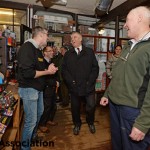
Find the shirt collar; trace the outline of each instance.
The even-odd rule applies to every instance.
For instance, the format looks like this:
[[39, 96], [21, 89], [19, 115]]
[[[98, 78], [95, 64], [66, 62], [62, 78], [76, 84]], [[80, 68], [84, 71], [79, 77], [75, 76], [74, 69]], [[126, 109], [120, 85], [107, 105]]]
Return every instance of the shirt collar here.
[[82, 50], [82, 45], [77, 48], [75, 48], [75, 49], [77, 52], [79, 47], [80, 51]]
[[50, 61], [51, 60], [46, 57], [43, 58], [49, 63]]
[[129, 40], [132, 42], [130, 43], [139, 43], [137, 42], [148, 40], [150, 37], [150, 31], [149, 33], [138, 41], [137, 41], [134, 39]]
[[142, 41], [145, 41], [149, 39], [150, 37], [150, 31], [149, 33], [138, 41], [137, 41], [134, 39], [129, 40], [129, 44], [130, 42], [132, 46], [131, 45], [131, 49], [138, 43]]
[[80, 50], [81, 52], [82, 48], [82, 44], [80, 47], [78, 47]]
[[33, 39], [29, 39], [24, 42], [29, 42], [33, 44], [36, 48], [39, 48], [39, 46], [35, 40]]

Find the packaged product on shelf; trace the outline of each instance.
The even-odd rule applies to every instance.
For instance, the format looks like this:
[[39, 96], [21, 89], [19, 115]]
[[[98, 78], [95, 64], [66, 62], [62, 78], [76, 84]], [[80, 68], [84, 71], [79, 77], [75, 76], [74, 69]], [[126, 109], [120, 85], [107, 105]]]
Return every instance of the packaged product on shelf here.
[[13, 109], [9, 108], [11, 109], [5, 109], [3, 113], [3, 115], [8, 116], [12, 116], [13, 114]]
[[2, 133], [2, 135], [5, 131], [7, 126], [1, 123], [0, 124], [0, 133]]

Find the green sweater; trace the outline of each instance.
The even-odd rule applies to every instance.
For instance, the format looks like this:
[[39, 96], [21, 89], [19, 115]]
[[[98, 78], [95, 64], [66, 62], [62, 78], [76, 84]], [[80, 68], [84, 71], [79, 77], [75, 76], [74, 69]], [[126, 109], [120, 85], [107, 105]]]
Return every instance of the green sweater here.
[[[113, 75], [113, 77], [108, 88], [107, 89], [104, 95], [104, 97], [110, 98], [112, 102], [118, 105], [130, 106], [131, 107], [136, 108], [140, 108], [140, 114], [136, 119], [134, 125], [137, 128], [145, 133], [147, 133], [150, 128], [150, 81], [149, 83], [150, 77], [150, 39], [148, 40], [142, 41], [136, 44], [132, 50], [130, 52], [131, 45], [129, 44], [123, 48], [123, 50], [120, 57], [116, 63], [113, 67], [112, 77]], [[128, 116], [128, 111], [127, 114]]]

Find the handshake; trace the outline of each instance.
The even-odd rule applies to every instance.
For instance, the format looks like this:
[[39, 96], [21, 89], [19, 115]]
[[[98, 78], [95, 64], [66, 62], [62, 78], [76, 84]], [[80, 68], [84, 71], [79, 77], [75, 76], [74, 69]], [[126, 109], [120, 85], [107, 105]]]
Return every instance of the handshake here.
[[58, 72], [58, 67], [55, 67], [55, 66], [52, 62], [49, 66], [47, 71], [49, 71], [49, 74], [55, 74], [56, 72], [57, 70]]

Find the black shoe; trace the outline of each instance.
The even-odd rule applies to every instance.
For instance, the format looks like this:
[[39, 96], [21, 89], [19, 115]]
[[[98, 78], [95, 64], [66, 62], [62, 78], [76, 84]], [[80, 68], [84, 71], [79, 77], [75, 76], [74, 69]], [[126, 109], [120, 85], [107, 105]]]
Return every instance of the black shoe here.
[[78, 135], [80, 130], [80, 126], [75, 126], [73, 130], [74, 135]]
[[70, 105], [68, 104], [62, 104], [63, 109], [64, 107], [68, 107]]
[[89, 127], [90, 132], [93, 134], [97, 131], [96, 130], [94, 124], [90, 124]]

